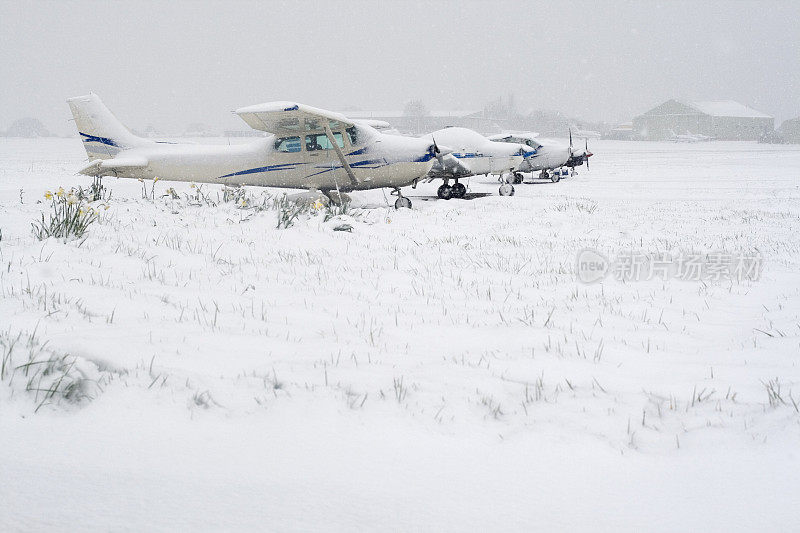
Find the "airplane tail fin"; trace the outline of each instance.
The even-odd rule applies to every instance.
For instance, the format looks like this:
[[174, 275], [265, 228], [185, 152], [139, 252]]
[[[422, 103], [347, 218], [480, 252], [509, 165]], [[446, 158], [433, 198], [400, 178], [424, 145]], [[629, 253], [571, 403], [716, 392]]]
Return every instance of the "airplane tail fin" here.
[[77, 129], [90, 160], [101, 159], [107, 159], [115, 156], [121, 151], [146, 143], [147, 141], [132, 134], [111, 112], [102, 102], [97, 95], [90, 93], [89, 95], [70, 98], [67, 101], [75, 121]]

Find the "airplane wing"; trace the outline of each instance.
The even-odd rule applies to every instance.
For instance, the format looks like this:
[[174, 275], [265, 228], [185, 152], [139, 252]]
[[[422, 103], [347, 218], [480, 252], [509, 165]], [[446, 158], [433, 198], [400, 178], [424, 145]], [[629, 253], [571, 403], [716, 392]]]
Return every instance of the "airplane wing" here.
[[80, 169], [77, 173], [91, 176], [114, 175], [117, 169], [145, 168], [148, 164], [148, 159], [141, 157], [121, 157], [123, 158], [101, 159], [97, 159], [90, 162]]
[[286, 135], [299, 135], [302, 131], [321, 130], [325, 129], [325, 121], [329, 122], [331, 129], [339, 129], [343, 124], [345, 128], [355, 125], [353, 121], [338, 113], [328, 111], [301, 104], [290, 102], [278, 101], [240, 108], [235, 111], [248, 125], [255, 129], [275, 134], [279, 136]]
[[353, 119], [353, 122], [364, 125], [369, 126], [379, 131], [386, 131], [392, 129], [391, 123], [385, 121], [372, 119]]

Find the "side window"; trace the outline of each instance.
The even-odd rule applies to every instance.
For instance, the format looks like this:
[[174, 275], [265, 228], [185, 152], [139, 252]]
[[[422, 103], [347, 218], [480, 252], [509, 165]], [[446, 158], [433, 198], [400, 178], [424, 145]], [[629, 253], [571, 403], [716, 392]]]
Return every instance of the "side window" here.
[[276, 140], [274, 146], [277, 151], [284, 152], [300, 152], [301, 148], [300, 137], [294, 136], [296, 137], [289, 137], [281, 138]]
[[346, 129], [346, 131], [349, 137], [351, 145], [354, 146], [357, 144], [357, 131], [355, 127], [350, 127]]
[[[324, 150], [328, 150], [333, 148], [325, 133], [317, 134], [306, 135], [305, 139], [307, 151]], [[340, 132], [334, 132], [333, 135], [337, 144], [340, 148], [344, 147], [343, 137]]]

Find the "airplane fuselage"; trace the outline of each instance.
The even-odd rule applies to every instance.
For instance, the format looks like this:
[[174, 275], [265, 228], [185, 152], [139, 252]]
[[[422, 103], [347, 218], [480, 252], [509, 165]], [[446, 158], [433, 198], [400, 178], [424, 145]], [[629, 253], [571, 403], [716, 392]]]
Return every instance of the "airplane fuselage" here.
[[290, 151], [280, 151], [281, 139], [271, 136], [250, 143], [237, 145], [179, 144], [150, 142], [126, 150], [118, 156], [131, 160], [141, 159], [147, 162], [146, 166], [126, 168], [115, 168], [104, 173], [118, 177], [151, 179], [156, 178], [165, 180], [327, 190], [359, 190], [383, 187], [402, 187], [427, 174], [435, 160], [427, 141], [360, 131], [367, 139], [363, 145], [353, 145], [347, 135], [336, 135], [342, 144], [343, 154], [358, 182], [353, 185], [333, 148], [308, 150], [305, 142], [294, 141]]

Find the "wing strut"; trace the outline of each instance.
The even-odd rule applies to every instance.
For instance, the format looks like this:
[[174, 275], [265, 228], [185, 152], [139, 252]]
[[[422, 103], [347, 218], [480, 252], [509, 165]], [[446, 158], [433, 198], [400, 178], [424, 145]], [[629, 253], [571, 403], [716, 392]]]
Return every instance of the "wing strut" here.
[[335, 151], [353, 186], [359, 185], [359, 183], [352, 169], [346, 160], [344, 155], [341, 149], [338, 145], [329, 126], [329, 122], [326, 119], [325, 124], [325, 132], [328, 139]]

